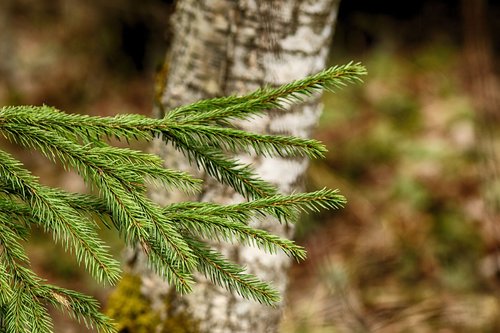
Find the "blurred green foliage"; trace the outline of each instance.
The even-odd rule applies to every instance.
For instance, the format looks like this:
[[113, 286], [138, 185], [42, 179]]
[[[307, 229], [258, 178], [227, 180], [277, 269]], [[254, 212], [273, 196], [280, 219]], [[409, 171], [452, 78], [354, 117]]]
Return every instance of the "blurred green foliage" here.
[[[290, 290], [293, 301], [283, 325], [283, 332], [334, 332], [495, 332], [500, 330], [500, 307], [497, 299], [498, 287], [482, 272], [483, 260], [488, 253], [487, 236], [480, 226], [485, 217], [481, 209], [480, 176], [477, 163], [474, 112], [462, 86], [460, 72], [460, 51], [455, 44], [440, 39], [408, 50], [380, 46], [361, 56], [369, 72], [365, 85], [348, 89], [341, 94], [329, 94], [324, 97], [325, 112], [317, 134], [318, 139], [328, 142], [330, 152], [326, 161], [314, 161], [310, 173], [310, 186], [336, 186], [344, 192], [349, 201], [345, 211], [323, 214], [299, 227], [299, 238], [307, 246], [311, 257], [307, 275], [301, 272], [304, 268], [296, 266]], [[313, 298], [301, 299], [301, 292], [306, 289]]]

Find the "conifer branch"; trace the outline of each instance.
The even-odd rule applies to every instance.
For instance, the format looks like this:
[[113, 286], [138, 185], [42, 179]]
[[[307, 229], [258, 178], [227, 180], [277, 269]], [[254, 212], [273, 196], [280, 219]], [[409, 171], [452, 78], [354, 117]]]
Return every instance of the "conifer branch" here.
[[305, 250], [301, 247], [296, 245], [293, 241], [287, 240], [262, 230], [251, 228], [247, 224], [237, 221], [233, 221], [223, 218], [199, 215], [198, 213], [185, 212], [170, 215], [169, 217], [182, 226], [186, 233], [192, 234], [198, 237], [205, 237], [209, 239], [220, 241], [222, 240], [237, 243], [244, 245], [256, 246], [270, 253], [276, 253], [278, 249], [291, 257], [301, 260], [305, 259], [306, 255]]
[[[61, 138], [76, 142], [80, 140], [87, 144], [84, 148], [90, 148], [94, 144], [103, 145], [101, 137], [115, 137], [119, 139], [142, 139], [149, 140], [156, 136], [161, 136], [166, 140], [177, 141], [178, 136], [196, 139], [203, 144], [210, 143], [224, 144], [224, 147], [231, 147], [233, 152], [246, 152], [250, 147], [259, 152], [258, 154], [286, 156], [307, 156], [313, 158], [322, 157], [325, 150], [324, 146], [315, 140], [292, 137], [287, 137], [249, 133], [244, 131], [222, 127], [207, 126], [192, 124], [188, 121], [168, 121], [164, 119], [153, 119], [137, 115], [122, 115], [114, 117], [92, 117], [84, 115], [68, 115], [48, 106], [37, 107], [33, 106], [23, 107], [4, 107], [0, 109], [0, 128], [6, 137], [27, 146], [38, 148], [44, 147], [44, 143], [30, 140], [23, 136], [26, 126], [35, 131], [47, 131], [47, 128]], [[138, 162], [150, 161], [153, 156], [132, 151], [123, 156]], [[25, 117], [14, 117], [12, 113], [19, 113]], [[39, 133], [33, 137], [39, 139]]]
[[[327, 151], [322, 144], [311, 139], [250, 133], [234, 128], [230, 122], [235, 119], [248, 119], [261, 115], [267, 109], [283, 109], [286, 104], [298, 102], [317, 91], [334, 89], [359, 79], [366, 72], [361, 65], [351, 64], [334, 67], [304, 79], [276, 88], [263, 88], [245, 96], [233, 96], [202, 101], [173, 110], [160, 120], [138, 115], [120, 115], [112, 117], [98, 117], [64, 113], [50, 106], [0, 106], [0, 134], [11, 141], [40, 152], [50, 160], [59, 162], [67, 169], [76, 170], [93, 194], [78, 194], [44, 186], [10, 154], [0, 149], [0, 332], [52, 332], [52, 323], [44, 304], [50, 304], [61, 309], [86, 325], [107, 333], [115, 331], [112, 322], [99, 312], [97, 302], [88, 296], [47, 284], [31, 270], [29, 260], [22, 244], [28, 240], [32, 226], [40, 226], [77, 259], [96, 280], [103, 282], [116, 283], [120, 273], [119, 263], [109, 254], [106, 244], [99, 238], [96, 229], [102, 225], [115, 229], [129, 246], [140, 245], [146, 254], [152, 269], [183, 293], [190, 292], [194, 283], [193, 275], [195, 271], [201, 272], [216, 284], [247, 298], [269, 305], [279, 302], [279, 293], [268, 284], [251, 275], [200, 240], [225, 241], [257, 247], [271, 253], [279, 251], [299, 260], [306, 257], [304, 249], [289, 240], [249, 226], [250, 219], [269, 215], [277, 217], [281, 223], [293, 222], [298, 213], [343, 207], [346, 199], [335, 190], [324, 189], [315, 192], [286, 195], [278, 194], [276, 188], [259, 177], [252, 168], [231, 157], [234, 152], [270, 156], [319, 158]], [[196, 166], [218, 181], [232, 188], [250, 201], [228, 205], [189, 202], [160, 206], [146, 197], [146, 184], [151, 183], [171, 189], [195, 192], [200, 190], [201, 181], [186, 173], [165, 168], [161, 159], [157, 156], [125, 148], [116, 148], [106, 141], [107, 137], [123, 140], [148, 140], [160, 138], [182, 152]]]
[[258, 155], [267, 156], [271, 157], [276, 156], [288, 157], [295, 156], [303, 156], [311, 158], [323, 158], [326, 151], [324, 146], [316, 140], [282, 136], [257, 134], [230, 128], [201, 125], [184, 125], [170, 127], [167, 135], [173, 142], [179, 137], [188, 138], [194, 141], [198, 145], [205, 145], [228, 151], [233, 153], [244, 152], [248, 153], [254, 152]]
[[204, 216], [212, 216], [233, 219], [242, 222], [248, 221], [251, 216], [256, 216], [269, 214], [278, 218], [282, 221], [293, 222], [298, 212], [302, 211], [306, 213], [323, 209], [338, 209], [344, 207], [346, 200], [344, 196], [339, 194], [338, 190], [324, 189], [307, 193], [296, 193], [288, 195], [277, 194], [273, 196], [266, 197], [236, 204], [224, 205], [196, 202], [187, 202], [170, 204], [163, 208], [164, 214], [170, 214], [170, 212], [187, 211]]
[[111, 333], [115, 332], [115, 328], [111, 320], [105, 316], [100, 312], [98, 303], [95, 299], [83, 294], [56, 286], [48, 284], [42, 284], [36, 291], [36, 296], [43, 299], [48, 303], [61, 310], [68, 313], [72, 317], [85, 324], [89, 328], [97, 328], [100, 332], [107, 333]]
[[229, 186], [246, 198], [252, 199], [264, 197], [273, 195], [277, 193], [276, 188], [267, 182], [259, 178], [250, 167], [239, 162], [236, 159], [228, 157], [221, 151], [209, 146], [200, 146], [192, 145], [185, 141], [178, 140], [174, 143], [174, 147], [183, 152], [191, 163], [204, 170], [211, 176], [221, 183]]
[[83, 262], [85, 266], [97, 280], [113, 283], [117, 281], [120, 273], [119, 263], [106, 252], [106, 247], [90, 224], [85, 221], [79, 213], [53, 195], [53, 190], [40, 185], [35, 178], [7, 153], [0, 150], [0, 178], [4, 179], [12, 190], [17, 193], [22, 200], [31, 204], [34, 221], [48, 231], [52, 231], [55, 240], [63, 243], [65, 249], [73, 251], [79, 263]]
[[168, 120], [174, 120], [181, 119], [185, 122], [196, 124], [205, 124], [211, 122], [218, 122], [222, 124], [228, 124], [228, 121], [238, 119], [250, 119], [261, 114], [266, 110], [273, 109], [279, 109], [283, 110], [286, 104], [292, 104], [303, 101], [304, 98], [322, 90], [333, 91], [344, 86], [349, 83], [363, 82], [360, 77], [367, 74], [366, 69], [360, 64], [351, 62], [345, 65], [334, 66], [318, 73], [282, 86], [275, 88], [263, 88], [244, 96], [233, 96], [203, 100], [190, 105], [182, 106], [167, 113], [165, 118]]
[[260, 280], [253, 275], [244, 273], [244, 268], [228, 261], [223, 255], [216, 251], [211, 249], [204, 243], [192, 238], [187, 238], [190, 245], [198, 258], [198, 270], [202, 273], [214, 283], [228, 290], [236, 293], [243, 297], [253, 299], [263, 304], [274, 305], [280, 301], [280, 296], [278, 292], [268, 284]]

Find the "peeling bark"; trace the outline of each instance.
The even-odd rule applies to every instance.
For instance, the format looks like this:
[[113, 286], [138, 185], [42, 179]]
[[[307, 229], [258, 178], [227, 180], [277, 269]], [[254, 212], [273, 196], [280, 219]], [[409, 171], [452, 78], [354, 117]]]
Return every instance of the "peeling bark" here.
[[[162, 105], [166, 110], [201, 99], [232, 94], [245, 94], [265, 85], [273, 86], [280, 85], [322, 70], [325, 66], [337, 11], [339, 0], [277, 0], [273, 1], [255, 0], [212, 0], [208, 1], [184, 0], [178, 2], [173, 19], [174, 42], [167, 60], [169, 68], [168, 76], [161, 98]], [[277, 332], [281, 313], [281, 308], [269, 308], [229, 293], [215, 286], [201, 277], [197, 277], [198, 282], [193, 293], [178, 299], [175, 303], [176, 311], [188, 312], [201, 323], [201, 330], [208, 332]], [[271, 111], [267, 117], [236, 124], [241, 128], [256, 132], [308, 137], [318, 120], [321, 110], [318, 95], [305, 103], [291, 108], [287, 113]], [[217, 244], [218, 249], [228, 257], [247, 267], [249, 272], [273, 283], [284, 296], [287, 285], [287, 270], [292, 262], [284, 254], [270, 255], [256, 249]], [[242, 160], [253, 165], [261, 177], [275, 184], [283, 194], [301, 190], [308, 161], [301, 158], [261, 158], [250, 156], [240, 156]], [[164, 297], [172, 293], [169, 286], [148, 271], [140, 254], [134, 253], [130, 262], [133, 269], [142, 275], [142, 293], [151, 300], [153, 306], [165, 319]], [[160, 202], [195, 200], [231, 203], [242, 201], [240, 196], [207, 178], [205, 189], [198, 198], [188, 198], [178, 193], [163, 193], [156, 190], [151, 193], [152, 198]], [[193, 171], [184, 158], [156, 141], [154, 149], [164, 157], [168, 166]], [[280, 224], [271, 218], [265, 221], [252, 221], [251, 226], [267, 230], [286, 237], [293, 237], [293, 226]]]

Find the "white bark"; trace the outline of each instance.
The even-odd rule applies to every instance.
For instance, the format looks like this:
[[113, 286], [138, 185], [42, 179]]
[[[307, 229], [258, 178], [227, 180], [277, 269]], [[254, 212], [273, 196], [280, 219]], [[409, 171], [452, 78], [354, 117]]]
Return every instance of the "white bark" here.
[[[264, 85], [280, 85], [322, 70], [325, 66], [338, 6], [338, 0], [213, 0], [207, 1], [186, 0], [179, 1], [173, 21], [175, 37], [169, 59], [169, 74], [162, 101], [166, 109], [195, 101], [202, 98], [250, 92]], [[193, 293], [182, 298], [182, 310], [189, 312], [199, 321], [203, 332], [277, 332], [281, 310], [270, 308], [228, 293], [200, 277]], [[320, 114], [319, 96], [305, 103], [291, 108], [288, 113], [272, 112], [267, 117], [250, 122], [238, 123], [243, 128], [251, 131], [308, 137]], [[257, 249], [220, 245], [219, 249], [230, 258], [247, 267], [248, 271], [273, 283], [283, 295], [287, 286], [287, 272], [291, 260], [283, 254], [269, 255]], [[263, 178], [273, 183], [284, 193], [290, 193], [301, 189], [308, 162], [303, 159], [241, 157], [244, 161], [252, 164]], [[141, 260], [135, 260], [135, 269], [143, 274], [143, 293], [149, 297], [157, 309], [161, 312], [162, 297], [169, 292], [169, 287], [145, 269]], [[199, 200], [226, 203], [241, 201], [242, 197], [208, 179], [207, 185]], [[271, 218], [266, 221], [252, 221], [250, 225], [287, 237], [293, 236], [293, 227], [281, 225]], [[156, 150], [162, 152], [170, 166], [186, 168], [186, 162], [157, 143]], [[188, 199], [156, 192], [151, 196], [159, 201]]]

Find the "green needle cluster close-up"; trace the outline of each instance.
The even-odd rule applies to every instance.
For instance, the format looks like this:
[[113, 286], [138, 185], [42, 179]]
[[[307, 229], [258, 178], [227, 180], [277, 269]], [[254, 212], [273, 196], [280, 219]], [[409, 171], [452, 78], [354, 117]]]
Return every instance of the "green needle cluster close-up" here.
[[[0, 149], [0, 332], [52, 332], [52, 323], [45, 306], [52, 305], [102, 332], [114, 332], [112, 320], [100, 313], [98, 303], [89, 296], [49, 284], [32, 271], [23, 243], [28, 243], [31, 227], [39, 227], [65, 248], [98, 282], [114, 284], [121, 278], [120, 262], [108, 252], [108, 246], [98, 235], [98, 228], [114, 228], [129, 247], [139, 245], [147, 256], [151, 268], [182, 293], [189, 293], [194, 283], [193, 273], [200, 272], [216, 284], [247, 298], [269, 305], [279, 302], [279, 294], [270, 284], [245, 272], [244, 268], [230, 262], [203, 240], [232, 242], [257, 247], [271, 253], [279, 251], [299, 260], [306, 258], [306, 250], [292, 241], [248, 226], [249, 218], [265, 215], [275, 215], [281, 223], [294, 222], [299, 212], [343, 207], [346, 199], [335, 190], [324, 189], [313, 192], [280, 195], [273, 185], [261, 179], [251, 167], [236, 160], [233, 154], [244, 153], [266, 156], [320, 158], [326, 151], [324, 145], [313, 139], [250, 133], [236, 128], [231, 121], [262, 116], [269, 108], [283, 113], [286, 105], [299, 102], [317, 91], [334, 89], [351, 82], [358, 82], [366, 70], [360, 65], [351, 63], [325, 70], [317, 74], [277, 88], [263, 88], [245, 96], [233, 96], [201, 101], [166, 112], [165, 118], [158, 119], [132, 114], [104, 117], [64, 113], [50, 106], [6, 106], [0, 108], [0, 133], [9, 141], [40, 152], [49, 159], [77, 172], [87, 184], [88, 194], [73, 193], [43, 185], [14, 156]], [[166, 169], [158, 156], [126, 148], [111, 146], [109, 138], [124, 141], [161, 139], [183, 153], [195, 165], [219, 182], [232, 188], [250, 201], [231, 205], [191, 202], [178, 203], [161, 206], [147, 197], [147, 185], [151, 183], [196, 194], [202, 187], [201, 181], [184, 172]]]

